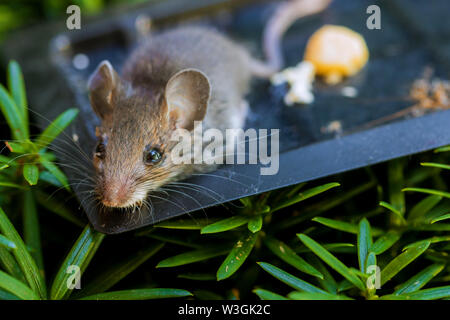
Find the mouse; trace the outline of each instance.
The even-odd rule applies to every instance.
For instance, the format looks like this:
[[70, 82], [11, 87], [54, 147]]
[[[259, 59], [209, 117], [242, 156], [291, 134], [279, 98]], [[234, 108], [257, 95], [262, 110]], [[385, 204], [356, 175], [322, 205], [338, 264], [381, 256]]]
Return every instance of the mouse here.
[[248, 112], [248, 105], [244, 102], [253, 77], [266, 79], [282, 68], [281, 39], [286, 30], [299, 18], [320, 12], [330, 4], [331, 0], [291, 0], [280, 4], [265, 26], [263, 33], [263, 45], [266, 61], [256, 60], [243, 46], [210, 27], [184, 26], [152, 34], [128, 56], [119, 75], [109, 61], [103, 60], [88, 79], [88, 90], [91, 107], [100, 120], [100, 126], [96, 128], [97, 143], [92, 158], [95, 175], [95, 196], [102, 205], [109, 208], [135, 208], [140, 206], [150, 193], [174, 181], [182, 180], [198, 172], [209, 172], [218, 168], [216, 164], [175, 164], [169, 155], [177, 142], [170, 140], [174, 131], [180, 129], [193, 133], [195, 122], [201, 121], [203, 130], [214, 128], [221, 130], [232, 128], [243, 128]]

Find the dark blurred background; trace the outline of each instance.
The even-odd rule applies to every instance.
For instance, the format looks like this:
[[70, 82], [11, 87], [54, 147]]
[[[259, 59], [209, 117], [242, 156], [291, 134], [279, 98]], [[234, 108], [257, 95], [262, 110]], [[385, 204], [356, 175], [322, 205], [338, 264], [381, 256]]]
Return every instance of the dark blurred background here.
[[[108, 8], [117, 9], [117, 7], [130, 7], [140, 3], [153, 1], [143, 0], [0, 0], [0, 74], [0, 82], [5, 84], [6, 68], [7, 62], [4, 56], [3, 49], [5, 42], [13, 36], [15, 32], [22, 30], [29, 29], [44, 22], [61, 21], [67, 17], [66, 8], [70, 5], [74, 4], [80, 7], [82, 14], [82, 19], [91, 18]], [[9, 138], [9, 130], [6, 126], [3, 118], [0, 114], [0, 135], [2, 139]]]
[[72, 4], [78, 5], [84, 14], [90, 15], [94, 15], [102, 11], [104, 8], [125, 5], [129, 6], [138, 3], [144, 2], [147, 0], [59, 0], [2, 0], [0, 3], [0, 39], [4, 39], [10, 32], [16, 29], [25, 27], [47, 20], [57, 19], [64, 15], [68, 6]]

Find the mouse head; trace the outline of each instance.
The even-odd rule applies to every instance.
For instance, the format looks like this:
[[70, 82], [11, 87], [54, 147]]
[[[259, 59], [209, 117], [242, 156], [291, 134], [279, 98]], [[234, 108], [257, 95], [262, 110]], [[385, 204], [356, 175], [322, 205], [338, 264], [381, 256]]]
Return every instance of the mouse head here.
[[97, 128], [98, 143], [95, 149], [93, 158], [97, 183], [96, 191], [98, 199], [106, 206], [124, 208], [136, 206], [145, 200], [149, 192], [155, 190], [185, 173], [187, 169], [186, 165], [174, 164], [171, 160], [170, 152], [176, 143], [170, 139], [176, 129], [193, 130], [194, 121], [202, 121], [206, 114], [210, 93], [210, 85], [206, 75], [196, 69], [185, 69], [175, 74], [165, 83], [152, 84], [134, 88], [126, 81], [120, 78], [109, 62], [103, 61], [97, 68], [90, 78], [88, 84], [90, 102], [94, 111], [102, 121], [101, 127]]

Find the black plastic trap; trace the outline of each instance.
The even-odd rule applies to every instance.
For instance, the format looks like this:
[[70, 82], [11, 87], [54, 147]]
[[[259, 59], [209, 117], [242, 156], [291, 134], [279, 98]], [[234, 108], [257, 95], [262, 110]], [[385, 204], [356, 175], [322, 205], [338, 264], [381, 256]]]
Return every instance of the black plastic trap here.
[[[328, 86], [318, 81], [314, 85], [315, 103], [305, 106], [288, 107], [283, 104], [284, 86], [274, 87], [265, 81], [254, 81], [248, 100], [251, 109], [246, 128], [280, 129], [280, 146], [279, 173], [273, 176], [260, 175], [261, 165], [225, 165], [213, 173], [188, 179], [196, 188], [184, 188], [157, 195], [162, 199], [152, 199], [154, 211], [142, 210], [138, 213], [125, 213], [115, 210], [102, 211], [84, 195], [92, 188], [76, 182], [86, 173], [94, 175], [89, 161], [82, 156], [79, 149], [90, 157], [96, 142], [95, 127], [99, 123], [89, 104], [86, 89], [87, 79], [100, 61], [108, 58], [118, 71], [129, 53], [144, 35], [150, 19], [152, 32], [173, 27], [179, 24], [194, 24], [215, 27], [246, 47], [257, 57], [261, 57], [261, 36], [264, 25], [277, 6], [276, 1], [205, 1], [173, 0], [148, 4], [123, 14], [115, 13], [83, 26], [81, 31], [57, 33], [57, 28], [49, 31], [51, 42], [49, 55], [42, 49], [48, 42], [36, 45], [35, 50], [46, 58], [41, 61], [48, 69], [34, 67], [38, 61], [25, 63], [25, 73], [30, 73], [35, 82], [46, 82], [32, 92], [33, 106], [40, 113], [50, 118], [71, 106], [69, 102], [76, 102], [81, 111], [76, 124], [67, 131], [72, 141], [59, 144], [72, 154], [67, 158], [67, 152], [59, 155], [63, 162], [80, 165], [84, 173], [80, 175], [77, 170], [65, 170], [74, 184], [74, 189], [94, 227], [103, 233], [119, 233], [162, 221], [192, 211], [259, 193], [342, 172], [442, 146], [450, 143], [450, 110], [435, 112], [418, 117], [401, 118], [369, 128], [366, 126], [414, 104], [408, 97], [412, 83], [423, 75], [425, 69], [432, 68], [435, 76], [447, 79], [450, 72], [450, 24], [446, 15], [450, 8], [450, 2], [443, 0], [409, 2], [404, 0], [374, 2], [381, 7], [382, 30], [369, 30], [366, 26], [366, 8], [375, 1], [335, 0], [325, 12], [298, 21], [285, 35], [283, 45], [287, 66], [292, 66], [301, 61], [308, 36], [325, 24], [334, 24], [347, 26], [363, 35], [369, 47], [370, 61], [361, 73], [336, 86]], [[337, 134], [329, 130], [331, 123], [340, 123], [344, 132]], [[356, 90], [357, 96], [352, 98], [341, 93], [346, 86]], [[9, 54], [21, 53], [26, 56], [24, 48], [16, 42]], [[47, 102], [43, 101], [43, 93], [49, 91]], [[45, 79], [59, 79], [49, 82]]]

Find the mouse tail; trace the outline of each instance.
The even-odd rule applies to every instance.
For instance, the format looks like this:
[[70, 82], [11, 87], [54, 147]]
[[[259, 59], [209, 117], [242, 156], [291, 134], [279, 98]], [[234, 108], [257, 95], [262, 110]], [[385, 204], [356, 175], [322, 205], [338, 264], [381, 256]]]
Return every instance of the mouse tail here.
[[330, 4], [332, 0], [293, 0], [282, 3], [270, 19], [266, 25], [263, 34], [263, 49], [267, 60], [265, 62], [254, 59], [251, 62], [252, 73], [256, 76], [262, 78], [269, 78], [275, 73], [279, 71], [284, 65], [284, 61], [281, 48], [281, 40], [284, 34], [295, 21], [303, 17], [317, 13], [325, 9]]

